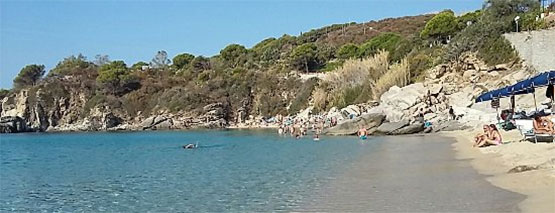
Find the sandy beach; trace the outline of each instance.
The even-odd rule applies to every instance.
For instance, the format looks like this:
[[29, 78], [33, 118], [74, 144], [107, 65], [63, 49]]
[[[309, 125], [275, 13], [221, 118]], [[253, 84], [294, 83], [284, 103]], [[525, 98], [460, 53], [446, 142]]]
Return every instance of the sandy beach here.
[[[540, 143], [536, 144], [525, 141], [519, 141], [523, 137], [516, 131], [502, 132], [504, 139], [504, 144], [497, 146], [492, 146], [484, 148], [472, 148], [472, 142], [473, 136], [479, 132], [475, 131], [458, 131], [456, 132], [447, 132], [442, 134], [456, 139], [456, 143], [453, 144], [458, 159], [470, 160], [472, 167], [476, 169], [479, 173], [489, 176], [485, 179], [492, 184], [503, 189], [518, 193], [526, 196], [526, 199], [518, 204], [519, 209], [523, 212], [555, 212], [555, 143]], [[509, 173], [508, 171], [518, 166], [524, 166], [537, 167], [537, 170], [526, 171], [514, 173]]]

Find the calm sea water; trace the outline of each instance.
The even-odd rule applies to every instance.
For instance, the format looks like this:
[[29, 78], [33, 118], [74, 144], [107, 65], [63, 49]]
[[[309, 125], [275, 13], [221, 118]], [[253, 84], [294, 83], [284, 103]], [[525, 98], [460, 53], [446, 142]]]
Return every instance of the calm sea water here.
[[[287, 211], [296, 209], [316, 189], [333, 180], [361, 156], [370, 153], [381, 141], [369, 139], [363, 143], [354, 137], [325, 137], [319, 142], [312, 141], [310, 136], [299, 140], [288, 137], [282, 137], [271, 131], [236, 131], [141, 132], [127, 133], [94, 133], [14, 134], [0, 135], [0, 212], [11, 211], [116, 212], [141, 211], [166, 212], [186, 211], [190, 212], [255, 211]], [[199, 141], [200, 148], [195, 150], [184, 150], [179, 146]]]

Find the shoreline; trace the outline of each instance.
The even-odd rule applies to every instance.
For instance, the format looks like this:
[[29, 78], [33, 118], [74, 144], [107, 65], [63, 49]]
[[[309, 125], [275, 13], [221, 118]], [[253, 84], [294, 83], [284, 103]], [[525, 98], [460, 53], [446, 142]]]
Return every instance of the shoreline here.
[[451, 144], [455, 143], [454, 138], [436, 134], [421, 135], [385, 136], [370, 138], [371, 142], [365, 146], [371, 146], [368, 153], [361, 154], [354, 162], [344, 166], [343, 171], [322, 187], [316, 190], [311, 197], [307, 198], [308, 203], [303, 203], [297, 211], [330, 212], [340, 211], [353, 212], [481, 212], [519, 212], [518, 204], [526, 198], [524, 195], [507, 190], [492, 184], [486, 180], [487, 176], [476, 171], [469, 161], [457, 159], [457, 153], [452, 148]]
[[[453, 138], [455, 142], [452, 146], [456, 153], [456, 159], [463, 160], [469, 160], [473, 168], [479, 173], [487, 176], [486, 180], [495, 186], [503, 189], [525, 195], [527, 199], [517, 204], [522, 212], [555, 212], [555, 207], [555, 143], [541, 143], [535, 144], [528, 142], [520, 142], [520, 136], [514, 132], [502, 132], [508, 136], [505, 140], [509, 142], [498, 146], [482, 148], [476, 148], [472, 147], [472, 141], [474, 134], [478, 131], [466, 130], [462, 131], [444, 132], [438, 134], [443, 136]], [[539, 166], [540, 168], [536, 170], [513, 173], [507, 172], [519, 165]]]

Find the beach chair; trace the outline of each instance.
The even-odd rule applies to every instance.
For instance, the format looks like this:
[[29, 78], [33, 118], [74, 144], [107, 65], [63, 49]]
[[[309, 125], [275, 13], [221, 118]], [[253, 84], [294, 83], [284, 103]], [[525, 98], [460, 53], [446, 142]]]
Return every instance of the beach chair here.
[[533, 120], [531, 119], [515, 119], [515, 124], [517, 128], [523, 137], [523, 139], [532, 142], [536, 143], [539, 142], [553, 142], [554, 140], [554, 135], [548, 134], [539, 134], [534, 132], [533, 124]]

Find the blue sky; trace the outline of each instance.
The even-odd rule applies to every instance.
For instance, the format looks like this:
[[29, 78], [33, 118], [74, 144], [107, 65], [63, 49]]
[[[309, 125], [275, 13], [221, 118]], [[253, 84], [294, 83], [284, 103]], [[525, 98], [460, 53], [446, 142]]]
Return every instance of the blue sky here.
[[170, 57], [183, 52], [207, 56], [218, 54], [219, 50], [231, 43], [237, 43], [250, 47], [267, 37], [278, 37], [284, 34], [297, 35], [301, 32], [335, 23], [360, 22], [440, 11], [444, 9], [451, 9], [458, 13], [475, 10], [481, 7], [483, 0], [378, 0], [356, 1], [206, 1], [31, 1], [14, 1], [0, 0], [0, 88], [11, 88], [13, 79], [22, 67], [28, 64], [45, 64], [48, 71], [65, 57], [81, 53], [92, 60], [96, 54], [107, 54], [113, 60], [124, 60], [129, 66], [138, 61], [149, 61], [158, 50], [166, 50]]

